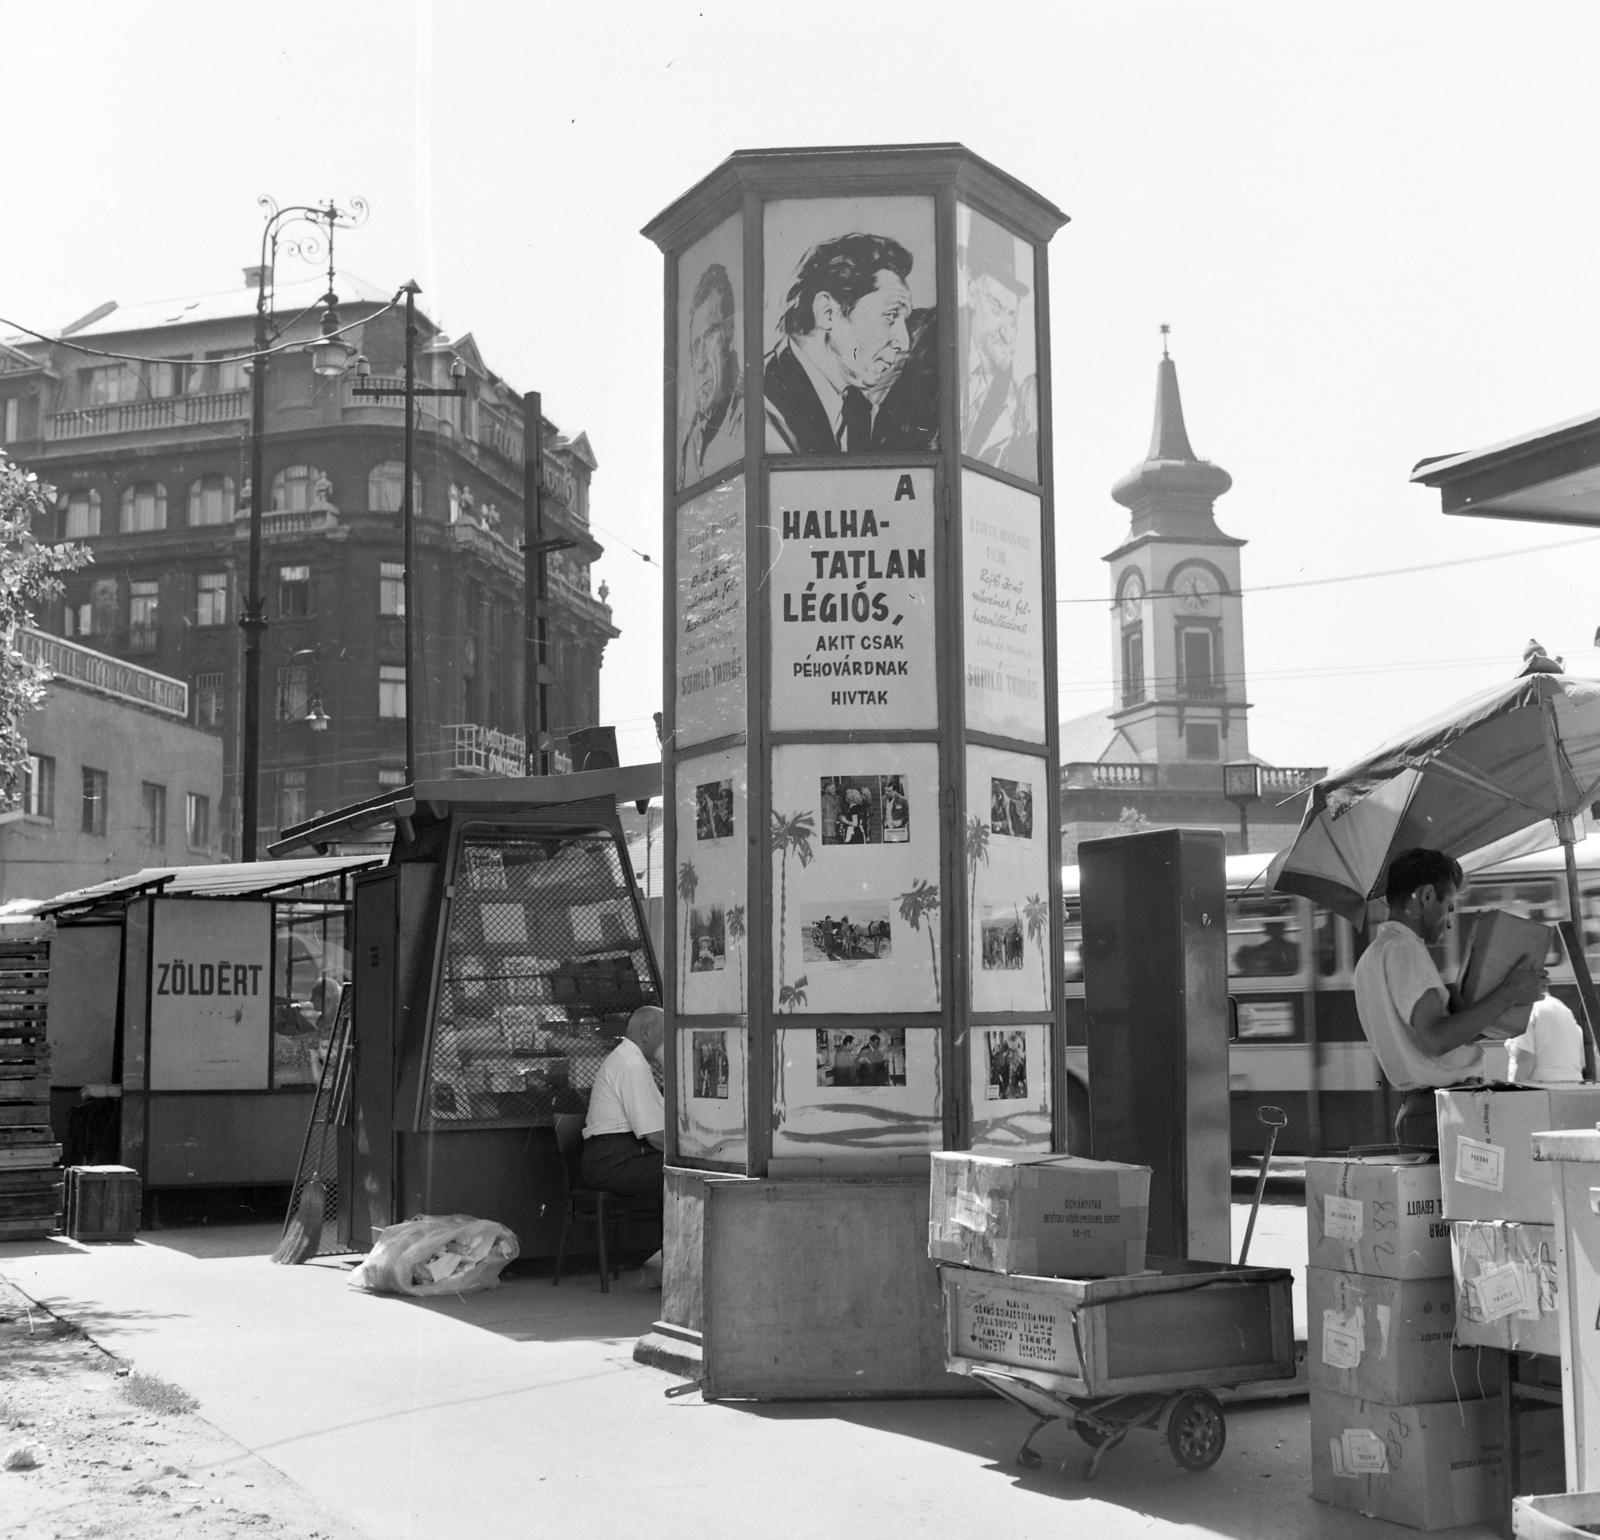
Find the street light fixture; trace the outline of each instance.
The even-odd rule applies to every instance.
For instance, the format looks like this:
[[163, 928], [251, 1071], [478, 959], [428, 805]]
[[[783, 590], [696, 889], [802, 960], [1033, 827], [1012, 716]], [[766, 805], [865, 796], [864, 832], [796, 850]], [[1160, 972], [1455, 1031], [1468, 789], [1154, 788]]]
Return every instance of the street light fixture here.
[[415, 377], [415, 345], [416, 339], [415, 298], [422, 291], [414, 279], [401, 286], [405, 299], [405, 333], [404, 378], [401, 386], [372, 384], [370, 364], [362, 354], [355, 357], [357, 380], [351, 394], [359, 399], [378, 400], [404, 398], [404, 459], [402, 505], [404, 548], [403, 586], [404, 600], [403, 639], [405, 663], [405, 774], [408, 786], [416, 780], [415, 754], [413, 642], [414, 600], [414, 530], [415, 518], [413, 484], [415, 400], [419, 397], [465, 397], [466, 366], [458, 356], [450, 368], [451, 387], [417, 385]]
[[[294, 205], [281, 208], [265, 195], [257, 201], [267, 212], [261, 241], [253, 351], [248, 366], [252, 393], [251, 418], [250, 508], [247, 594], [239, 624], [244, 632], [243, 730], [240, 759], [241, 861], [256, 860], [260, 761], [261, 654], [263, 634], [267, 627], [261, 577], [264, 482], [265, 402], [268, 349], [277, 336], [272, 326], [270, 299], [280, 240], [287, 255], [310, 260], [320, 255], [324, 238], [327, 244], [329, 284], [321, 338], [313, 346], [313, 366], [320, 375], [333, 367], [334, 355], [349, 346], [332, 334], [338, 330], [333, 260], [334, 230], [353, 227], [365, 220], [368, 206], [360, 197], [352, 198], [343, 210], [331, 200], [326, 206]], [[310, 227], [307, 236], [282, 241], [283, 233], [298, 224]]]

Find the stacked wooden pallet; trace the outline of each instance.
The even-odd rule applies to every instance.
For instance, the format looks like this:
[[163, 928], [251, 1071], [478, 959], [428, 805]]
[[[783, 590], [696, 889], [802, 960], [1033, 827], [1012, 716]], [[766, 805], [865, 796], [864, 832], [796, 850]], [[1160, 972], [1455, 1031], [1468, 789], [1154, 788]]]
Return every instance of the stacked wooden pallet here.
[[46, 1031], [46, 1001], [49, 965], [49, 939], [0, 940], [0, 1241], [44, 1237], [59, 1229], [63, 1195], [62, 1146], [55, 1142], [50, 1123], [50, 1067]]

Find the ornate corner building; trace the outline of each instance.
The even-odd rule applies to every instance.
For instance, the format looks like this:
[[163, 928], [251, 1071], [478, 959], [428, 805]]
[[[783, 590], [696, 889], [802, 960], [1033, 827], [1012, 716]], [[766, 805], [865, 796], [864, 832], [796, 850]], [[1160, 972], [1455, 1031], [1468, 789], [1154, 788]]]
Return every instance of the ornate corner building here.
[[1113, 706], [1061, 723], [1063, 861], [1075, 862], [1079, 841], [1145, 827], [1175, 826], [1223, 829], [1230, 852], [1277, 849], [1294, 837], [1304, 810], [1306, 792], [1326, 767], [1274, 767], [1250, 755], [1240, 554], [1245, 541], [1225, 534], [1216, 524], [1214, 503], [1233, 486], [1228, 471], [1194, 454], [1185, 426], [1175, 362], [1165, 354], [1159, 364], [1153, 434], [1145, 459], [1114, 485], [1111, 495], [1131, 515], [1127, 536], [1105, 559], [1110, 570], [1113, 680]]
[[[259, 270], [250, 269], [244, 287], [226, 293], [123, 308], [102, 306], [46, 343], [15, 337], [0, 343], [0, 447], [57, 489], [56, 528], [40, 535], [86, 542], [95, 554], [39, 628], [188, 682], [192, 723], [224, 740], [223, 846], [238, 850], [243, 612], [248, 576], [251, 377], [240, 356], [251, 352]], [[274, 354], [267, 369], [262, 585], [268, 623], [262, 649], [260, 840], [311, 815], [370, 797], [404, 780], [404, 728], [403, 405], [355, 398], [354, 377], [320, 378], [299, 348]], [[487, 367], [471, 333], [448, 340], [419, 312], [418, 384], [446, 385], [455, 359], [466, 366], [465, 397], [421, 398], [415, 438], [414, 707], [418, 778], [521, 773], [524, 724], [523, 441], [521, 397]], [[590, 484], [597, 462], [585, 435], [568, 438], [543, 421], [544, 532], [573, 543], [548, 557], [548, 725], [559, 765], [562, 734], [599, 724], [599, 672], [606, 643], [617, 635], [603, 585], [591, 593], [590, 567], [603, 553], [589, 526]], [[341, 273], [339, 307], [377, 382], [398, 384], [404, 367], [404, 321], [383, 292]], [[286, 338], [312, 340], [322, 279], [278, 285], [271, 301]], [[164, 360], [140, 365], [91, 355], [82, 347]]]

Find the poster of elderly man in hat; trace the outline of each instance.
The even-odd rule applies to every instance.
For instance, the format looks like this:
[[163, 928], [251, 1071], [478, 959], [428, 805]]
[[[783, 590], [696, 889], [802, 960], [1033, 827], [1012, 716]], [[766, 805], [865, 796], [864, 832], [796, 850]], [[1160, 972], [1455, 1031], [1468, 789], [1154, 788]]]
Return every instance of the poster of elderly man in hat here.
[[960, 314], [962, 448], [964, 455], [1035, 482], [1038, 478], [1038, 416], [1032, 247], [977, 211], [957, 205], [958, 289], [962, 299]]

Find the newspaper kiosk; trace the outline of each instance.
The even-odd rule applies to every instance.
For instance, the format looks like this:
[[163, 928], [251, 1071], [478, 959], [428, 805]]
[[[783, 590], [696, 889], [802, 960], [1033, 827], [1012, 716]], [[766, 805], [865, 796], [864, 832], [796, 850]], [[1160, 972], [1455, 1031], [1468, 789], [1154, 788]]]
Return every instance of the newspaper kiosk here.
[[356, 879], [354, 894], [351, 1106], [340, 1130], [337, 1233], [342, 1246], [365, 1250], [374, 1230], [418, 1213], [466, 1213], [504, 1223], [517, 1234], [522, 1255], [554, 1255], [559, 1237], [563, 1181], [554, 1127], [558, 1115], [585, 1113], [594, 1077], [639, 1005], [661, 1001], [659, 976], [618, 813], [618, 800], [646, 803], [660, 791], [660, 766], [646, 765], [546, 777], [420, 782], [287, 831], [274, 853], [304, 852], [394, 829], [389, 863]]

